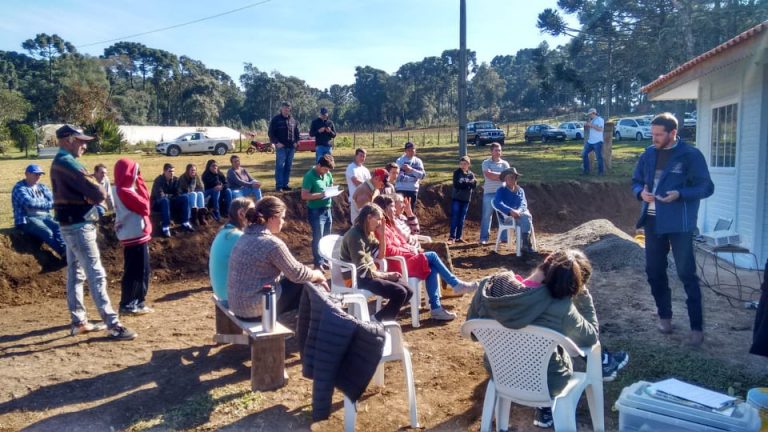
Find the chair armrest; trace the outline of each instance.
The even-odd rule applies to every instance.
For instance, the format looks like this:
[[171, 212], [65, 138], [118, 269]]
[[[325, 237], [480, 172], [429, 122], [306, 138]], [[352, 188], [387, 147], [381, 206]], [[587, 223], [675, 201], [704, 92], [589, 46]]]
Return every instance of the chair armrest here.
[[394, 347], [403, 347], [403, 339], [402, 330], [400, 324], [394, 321], [383, 321], [382, 324], [387, 332], [391, 333], [390, 334], [393, 350], [394, 352]]
[[345, 271], [349, 271], [351, 274], [352, 285], [349, 289], [357, 289], [357, 271], [356, 266], [350, 263], [345, 262], [335, 258], [329, 258], [331, 259], [325, 258], [330, 261], [332, 266], [338, 266], [341, 272]]
[[370, 321], [370, 316], [368, 310], [368, 305], [367, 300], [365, 296], [361, 294], [353, 293], [355, 294], [343, 294], [342, 298], [342, 302], [343, 306], [349, 306], [354, 305], [358, 307], [354, 308], [350, 308], [354, 311], [359, 311], [358, 314], [349, 313], [359, 320], [367, 322]]
[[387, 256], [386, 259], [389, 260], [399, 261], [402, 272], [401, 270], [401, 282], [405, 284], [406, 285], [408, 285], [408, 279], [409, 277], [405, 258], [401, 256]]
[[588, 377], [598, 380], [602, 380], [602, 351], [600, 342], [599, 341], [590, 347], [579, 347], [586, 359], [586, 372]]
[[375, 263], [379, 266], [379, 270], [383, 272], [386, 272], [387, 270], [387, 263], [386, 259], [374, 259]]

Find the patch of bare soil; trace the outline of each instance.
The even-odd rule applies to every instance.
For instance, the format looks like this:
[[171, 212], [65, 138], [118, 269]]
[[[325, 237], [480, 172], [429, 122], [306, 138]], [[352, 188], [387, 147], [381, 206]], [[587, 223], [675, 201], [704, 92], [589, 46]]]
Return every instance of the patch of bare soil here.
[[[148, 296], [157, 313], [140, 317], [125, 317], [124, 322], [140, 334], [137, 340], [123, 343], [109, 342], [102, 335], [68, 336], [68, 317], [64, 296], [64, 272], [53, 253], [16, 235], [0, 235], [0, 383], [0, 430], [93, 431], [149, 428], [153, 430], [295, 430], [334, 431], [343, 429], [343, 405], [340, 392], [335, 393], [332, 417], [327, 421], [311, 424], [312, 382], [301, 377], [301, 364], [295, 339], [288, 340], [287, 372], [291, 378], [286, 386], [273, 392], [250, 393], [248, 348], [213, 344], [214, 313], [206, 271], [208, 249], [217, 227], [210, 226], [192, 234], [179, 233], [170, 239], [153, 239], [151, 251], [154, 276]], [[655, 307], [645, 280], [643, 251], [626, 233], [632, 231], [637, 206], [624, 185], [569, 182], [555, 185], [524, 185], [531, 204], [541, 251], [574, 246], [586, 250], [596, 268], [590, 285], [601, 324], [601, 341], [607, 348], [627, 350], [632, 358], [643, 346], [676, 353], [685, 335], [685, 295], [676, 277], [670, 273], [677, 331], [668, 337], [655, 331]], [[422, 308], [422, 327], [413, 330], [405, 310], [400, 321], [413, 357], [420, 424], [429, 430], [478, 430], [487, 375], [482, 365], [482, 349], [478, 344], [459, 337], [461, 318], [446, 324], [434, 324]], [[706, 345], [698, 353], [755, 374], [764, 372], [763, 359], [747, 355], [754, 312], [733, 308], [705, 288]], [[541, 255], [516, 257], [503, 247], [500, 254], [492, 254], [492, 246], [477, 245], [480, 200], [476, 196], [466, 227], [469, 243], [450, 247], [454, 268], [459, 277], [473, 280], [508, 268], [525, 274], [539, 262]], [[396, 363], [387, 367], [384, 388], [370, 386], [359, 402], [358, 431], [407, 430], [408, 418], [403, 371]], [[449, 189], [431, 186], [422, 194], [418, 212], [425, 232], [437, 240], [446, 240]], [[290, 208], [283, 237], [293, 252], [305, 262], [310, 262], [309, 233], [305, 207], [295, 193], [283, 195]], [[102, 228], [100, 245], [109, 276], [111, 299], [117, 300], [122, 266], [121, 250], [107, 222]], [[607, 430], [618, 430], [618, 415], [610, 409], [621, 387], [632, 383], [620, 380], [605, 385]], [[532, 430], [532, 408], [513, 407], [510, 430]], [[470, 299], [466, 296], [443, 300], [446, 307], [464, 316]], [[346, 204], [335, 211], [334, 231], [345, 230]], [[582, 405], [578, 414], [579, 429], [591, 430], [590, 418]], [[292, 326], [296, 316], [288, 314], [280, 319]], [[88, 300], [90, 317], [98, 316]], [[668, 365], [652, 365], [662, 373]], [[633, 361], [622, 374], [631, 374]]]

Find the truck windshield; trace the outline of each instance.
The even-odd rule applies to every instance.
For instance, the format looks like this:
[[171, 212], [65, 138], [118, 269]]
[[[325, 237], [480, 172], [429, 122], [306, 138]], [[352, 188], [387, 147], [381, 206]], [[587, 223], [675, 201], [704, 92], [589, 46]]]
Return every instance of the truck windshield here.
[[476, 129], [494, 129], [496, 128], [494, 124], [491, 122], [479, 122], [475, 124]]

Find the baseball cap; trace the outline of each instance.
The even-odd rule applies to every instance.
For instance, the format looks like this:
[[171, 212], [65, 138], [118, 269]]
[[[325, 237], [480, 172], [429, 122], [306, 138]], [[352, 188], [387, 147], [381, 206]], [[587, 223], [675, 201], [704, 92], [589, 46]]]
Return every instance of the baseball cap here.
[[511, 168], [506, 169], [500, 173], [500, 179], [501, 181], [505, 181], [506, 177], [510, 175], [514, 175], [518, 177], [522, 175], [517, 171], [515, 167], [511, 167]]
[[325, 115], [328, 114], [329, 111], [328, 110], [326, 107], [321, 107], [319, 112], [320, 112], [321, 115]]
[[40, 165], [36, 164], [31, 164], [27, 166], [25, 171], [26, 173], [43, 174], [45, 173]]
[[597, 112], [596, 108], [590, 108], [586, 114], [588, 115], [593, 113], [597, 114]]
[[373, 173], [373, 177], [377, 177], [381, 179], [382, 181], [386, 182], [389, 176], [389, 174], [385, 169], [381, 168], [376, 168]]
[[88, 136], [83, 134], [81, 130], [69, 124], [65, 124], [65, 125], [56, 130], [56, 138], [59, 139], [65, 138], [70, 136], [74, 136], [78, 139], [85, 141], [89, 141], [94, 139], [94, 137]]
[[404, 147], [405, 149], [414, 148], [415, 146], [416, 145], [412, 142], [409, 141], [405, 143]]

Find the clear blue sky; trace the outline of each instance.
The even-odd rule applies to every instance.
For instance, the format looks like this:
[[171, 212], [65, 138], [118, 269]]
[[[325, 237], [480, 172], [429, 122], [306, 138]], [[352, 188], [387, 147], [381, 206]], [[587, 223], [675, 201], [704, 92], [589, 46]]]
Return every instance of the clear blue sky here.
[[[226, 71], [237, 83], [245, 62], [250, 62], [263, 71], [278, 71], [285, 75], [294, 75], [321, 89], [334, 84], [350, 84], [354, 82], [354, 67], [369, 65], [393, 74], [401, 64], [439, 55], [444, 49], [459, 48], [459, 0], [327, 0], [263, 0], [262, 4], [207, 21], [126, 40], [200, 60], [208, 67]], [[57, 34], [78, 47], [78, 51], [99, 56], [110, 43], [81, 47], [84, 45], [184, 23], [249, 5], [259, 0], [192, 0], [184, 1], [132, 0], [29, 0], [4, 2], [0, 28], [0, 50], [22, 52], [21, 43], [39, 33]], [[488, 62], [496, 55], [512, 54], [523, 48], [533, 48], [546, 40], [552, 47], [567, 42], [566, 38], [554, 38], [541, 34], [535, 26], [538, 13], [548, 7], [555, 7], [556, 0], [467, 0], [468, 27], [467, 46], [477, 52], [478, 60]]]

